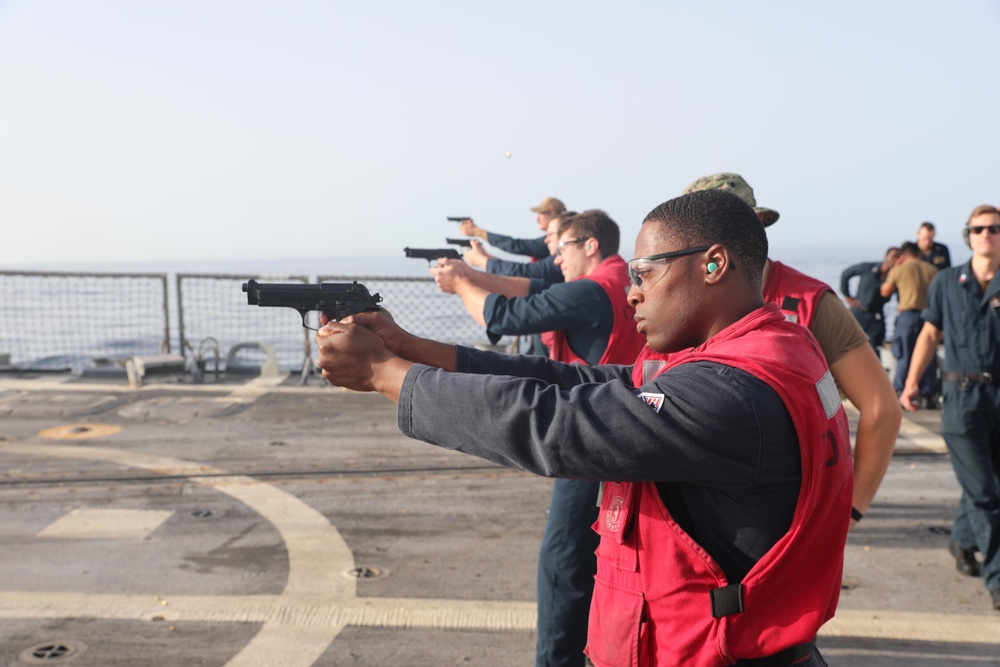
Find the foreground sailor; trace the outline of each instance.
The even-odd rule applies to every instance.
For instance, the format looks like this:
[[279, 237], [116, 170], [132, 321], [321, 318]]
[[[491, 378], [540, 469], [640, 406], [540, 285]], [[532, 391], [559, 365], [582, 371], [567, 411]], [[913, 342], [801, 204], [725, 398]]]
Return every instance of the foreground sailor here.
[[[629, 268], [637, 325], [654, 351], [668, 356], [660, 374], [639, 386], [630, 366], [565, 364], [537, 357], [501, 355], [438, 343], [405, 333], [384, 314], [359, 314], [352, 322], [330, 323], [318, 332], [319, 364], [331, 384], [381, 393], [398, 404], [398, 425], [405, 435], [546, 476], [605, 481], [596, 529], [601, 536], [587, 652], [596, 667], [643, 664], [721, 667], [735, 664], [826, 665], [811, 640], [837, 607], [852, 494], [851, 456], [847, 421], [834, 384], [814, 338], [761, 297], [761, 274], [768, 251], [763, 227], [752, 209], [731, 193], [712, 190], [685, 195], [657, 207], [643, 222]], [[475, 419], [453, 419], [456, 414], [475, 415]]]

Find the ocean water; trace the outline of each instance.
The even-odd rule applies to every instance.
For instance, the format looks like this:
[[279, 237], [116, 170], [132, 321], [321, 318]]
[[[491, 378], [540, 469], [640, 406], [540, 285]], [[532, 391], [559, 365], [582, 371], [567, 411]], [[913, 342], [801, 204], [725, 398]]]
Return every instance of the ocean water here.
[[[260, 259], [191, 260], [128, 262], [78, 262], [70, 263], [3, 265], [0, 269], [22, 269], [64, 271], [155, 272], [173, 275], [177, 273], [225, 273], [267, 276], [306, 275], [312, 278], [319, 275], [360, 276], [424, 277], [429, 275], [427, 261], [395, 256], [361, 257]], [[771, 258], [782, 262], [828, 284], [839, 294], [840, 273], [849, 266], [864, 261], [879, 261], [884, 248], [870, 247], [816, 248], [790, 248], [772, 247]], [[504, 258], [519, 259], [502, 253], [496, 253]], [[957, 262], [966, 258], [953, 258]]]
[[[429, 276], [427, 261], [396, 256], [371, 256], [363, 257], [256, 259], [184, 260], [93, 262], [41, 263], [28, 264], [10, 263], [0, 266], [0, 270], [132, 272], [177, 273], [220, 273], [256, 276], [306, 275], [313, 278], [317, 275], [419, 277]], [[883, 249], [878, 248], [774, 248], [771, 257], [825, 282], [837, 291], [839, 287], [840, 275], [845, 268], [860, 261], [879, 261]], [[511, 260], [517, 258], [496, 253]]]

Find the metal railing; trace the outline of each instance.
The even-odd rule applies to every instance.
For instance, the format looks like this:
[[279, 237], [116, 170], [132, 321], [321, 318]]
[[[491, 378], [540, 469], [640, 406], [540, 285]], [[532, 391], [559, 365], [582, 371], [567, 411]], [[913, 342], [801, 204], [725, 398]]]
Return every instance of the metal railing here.
[[42, 370], [79, 370], [86, 365], [110, 364], [125, 355], [166, 353], [171, 351], [167, 280], [167, 274], [135, 273], [0, 271], [0, 354], [8, 356], [10, 365], [25, 365]]
[[483, 328], [476, 323], [467, 312], [458, 296], [441, 292], [430, 277], [404, 277], [319, 275], [316, 282], [350, 282], [355, 280], [365, 285], [372, 294], [379, 293], [383, 299], [382, 306], [390, 312], [397, 323], [406, 330], [418, 336], [430, 338], [444, 342], [468, 345], [485, 344], [488, 340]]
[[[209, 370], [224, 370], [230, 360], [229, 352], [246, 343], [262, 343], [272, 349], [280, 367], [286, 369], [301, 368], [310, 355], [311, 332], [303, 328], [299, 315], [291, 308], [261, 308], [248, 306], [246, 294], [242, 290], [242, 284], [248, 280], [248, 276], [227, 274], [179, 273], [175, 279], [177, 299], [179, 348], [185, 357], [193, 357], [206, 362]], [[251, 365], [262, 363], [266, 353], [260, 349], [246, 348], [241, 354], [242, 364]], [[290, 276], [263, 276], [253, 278], [261, 281], [287, 283], [308, 283], [308, 276], [294, 275]], [[207, 358], [207, 349], [217, 350], [218, 357]]]
[[[314, 358], [313, 332], [303, 328], [299, 314], [290, 308], [262, 308], [249, 306], [241, 284], [252, 278], [261, 282], [310, 282], [305, 275], [248, 275], [196, 273], [177, 273], [171, 285], [167, 274], [16, 271], [0, 271], [0, 365], [25, 369], [82, 371], [88, 367], [121, 365], [132, 356], [174, 353], [187, 361], [196, 360], [203, 370], [226, 370], [228, 365], [258, 366], [271, 354], [283, 370], [307, 369]], [[314, 282], [350, 282], [356, 280], [383, 297], [383, 304], [402, 327], [416, 334], [445, 342], [472, 345], [489, 343], [484, 331], [468, 314], [457, 296], [440, 293], [430, 277], [347, 276], [319, 275]], [[318, 318], [312, 318], [309, 325], [318, 326]]]

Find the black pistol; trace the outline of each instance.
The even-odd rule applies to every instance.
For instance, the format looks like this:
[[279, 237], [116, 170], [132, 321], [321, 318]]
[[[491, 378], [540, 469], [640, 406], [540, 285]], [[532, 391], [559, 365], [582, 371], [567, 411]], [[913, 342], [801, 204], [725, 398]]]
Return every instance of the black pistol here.
[[471, 220], [471, 217], [467, 216], [449, 216], [448, 215], [447, 220], [451, 222], [456, 222], [460, 223], [464, 220], [469, 219]]
[[457, 250], [453, 248], [432, 249], [412, 248], [407, 248], [404, 248], [405, 257], [414, 258], [427, 259], [429, 266], [432, 261], [442, 258], [453, 259], [461, 259], [461, 256]]
[[458, 239], [452, 238], [446, 238], [446, 242], [449, 244], [455, 245], [467, 248], [471, 248], [471, 239], [467, 238]]
[[289, 307], [298, 311], [302, 319], [303, 327], [309, 328], [306, 322], [306, 315], [314, 310], [324, 313], [328, 319], [338, 321], [350, 315], [380, 309], [378, 303], [383, 300], [377, 293], [372, 295], [364, 285], [357, 282], [345, 283], [298, 284], [290, 283], [258, 283], [255, 279], [242, 284], [242, 291], [246, 293], [248, 304], [263, 307]]

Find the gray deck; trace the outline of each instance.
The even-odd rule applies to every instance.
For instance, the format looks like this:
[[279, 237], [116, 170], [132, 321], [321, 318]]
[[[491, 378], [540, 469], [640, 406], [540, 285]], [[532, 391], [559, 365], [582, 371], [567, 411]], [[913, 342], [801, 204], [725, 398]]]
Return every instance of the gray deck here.
[[[121, 380], [82, 381], [67, 375], [0, 381], [0, 665], [37, 664], [85, 666], [165, 665], [244, 666], [533, 665], [535, 564], [552, 482], [403, 438], [395, 427], [394, 406], [380, 397], [333, 390], [314, 377], [301, 387], [295, 378], [198, 385], [161, 381], [132, 390]], [[831, 666], [1000, 665], [1000, 613], [993, 611], [981, 581], [959, 576], [945, 547], [959, 492], [937, 431], [938, 413], [926, 412], [905, 420], [896, 455], [875, 505], [848, 542], [844, 589], [838, 616], [821, 630], [819, 643]], [[63, 646], [74, 655], [41, 657], [47, 645]]]

